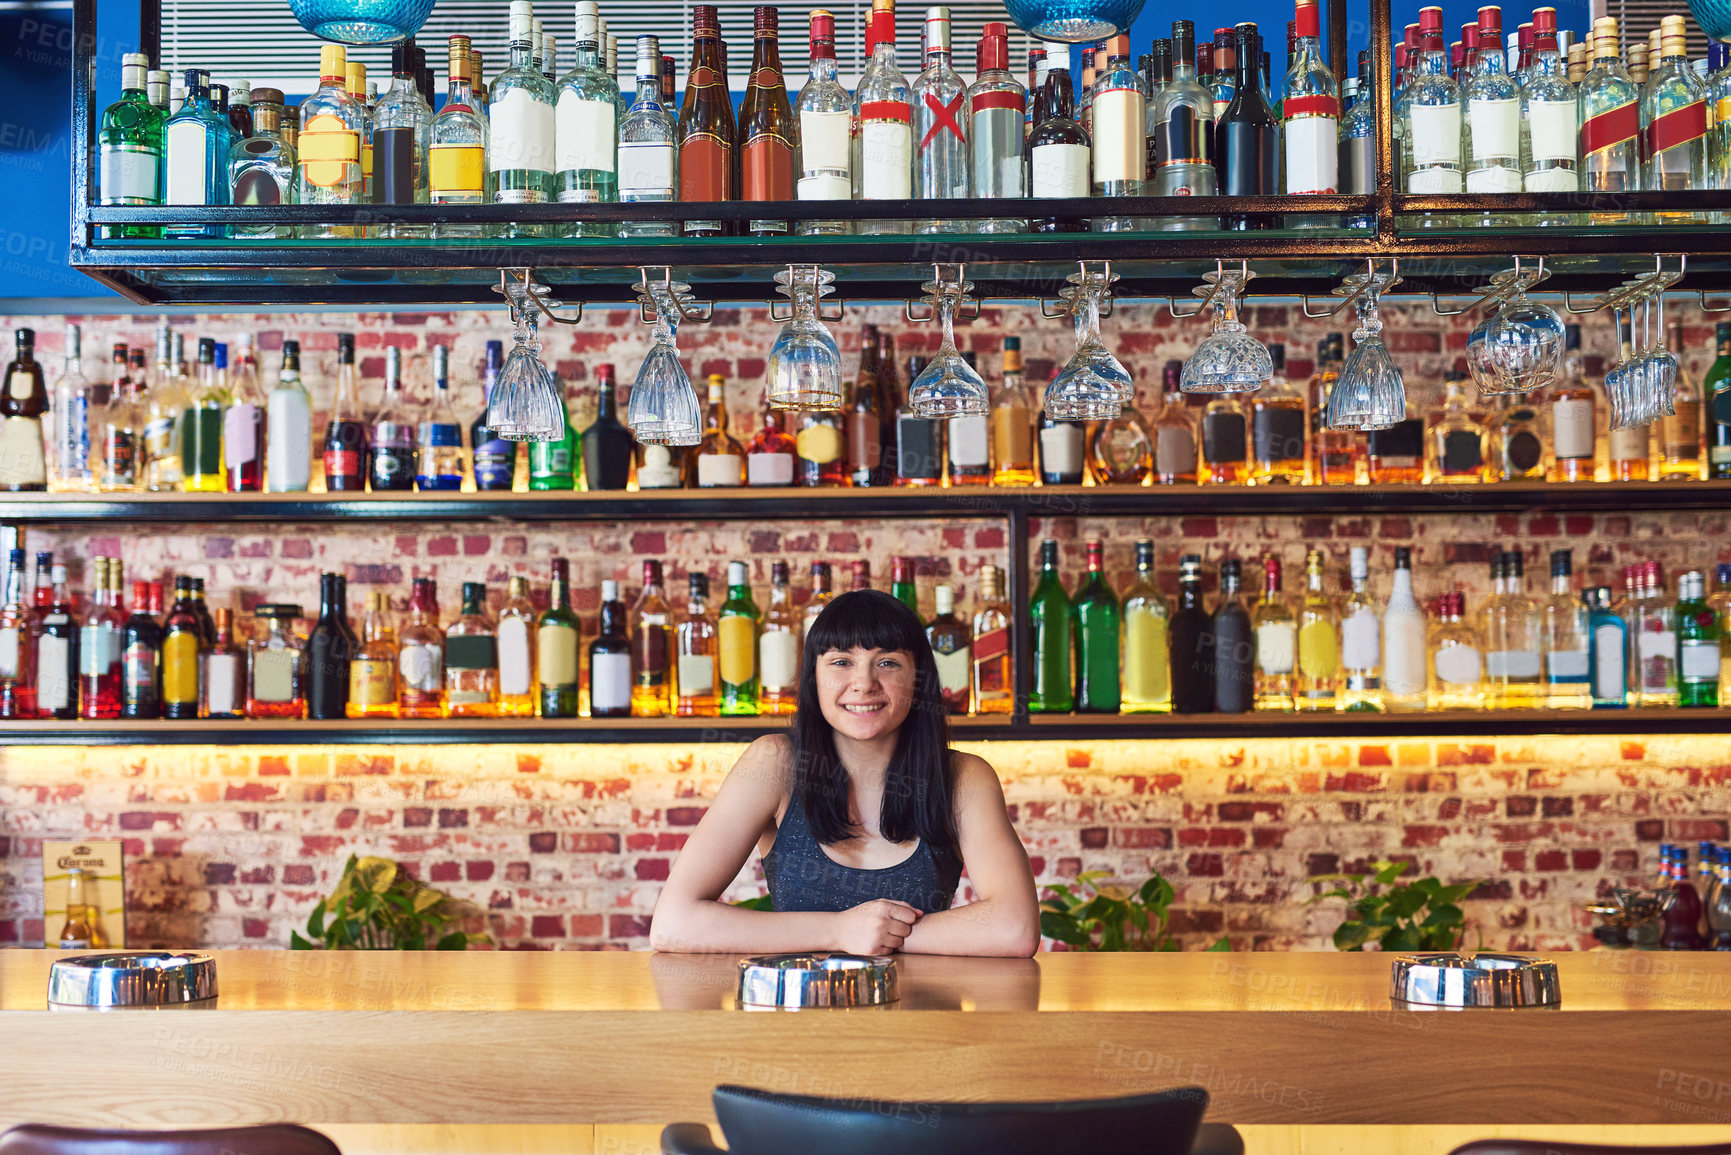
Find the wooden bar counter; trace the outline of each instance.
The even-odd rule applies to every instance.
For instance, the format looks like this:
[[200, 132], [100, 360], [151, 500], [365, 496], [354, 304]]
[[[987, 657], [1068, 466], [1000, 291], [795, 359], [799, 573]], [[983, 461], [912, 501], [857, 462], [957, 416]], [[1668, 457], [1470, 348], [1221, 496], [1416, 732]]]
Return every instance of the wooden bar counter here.
[[96, 1012], [45, 1010], [50, 951], [0, 950], [0, 1126], [27, 1121], [109, 1126], [232, 1125], [284, 1120], [321, 1124], [654, 1124], [712, 1119], [708, 1094], [720, 1082], [873, 1100], [1083, 1098], [1198, 1083], [1212, 1094], [1211, 1119], [1242, 1124], [1693, 1124], [1731, 1122], [1731, 955], [1600, 952], [1556, 955], [1564, 998], [1560, 1010], [1414, 1011], [1390, 1005], [1388, 956], [1326, 954], [1042, 955], [1032, 960], [901, 957], [902, 1002], [884, 1010], [746, 1012], [732, 1009], [735, 958], [634, 953], [432, 953], [216, 952], [220, 995], [210, 1009]]

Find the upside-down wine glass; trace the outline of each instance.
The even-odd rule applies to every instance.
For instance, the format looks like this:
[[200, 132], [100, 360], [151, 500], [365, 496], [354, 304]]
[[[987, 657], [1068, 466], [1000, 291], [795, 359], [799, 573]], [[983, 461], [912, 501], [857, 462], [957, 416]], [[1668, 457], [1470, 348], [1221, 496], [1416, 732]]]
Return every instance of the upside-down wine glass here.
[[819, 306], [834, 273], [814, 266], [794, 266], [775, 274], [780, 289], [792, 302], [792, 316], [783, 327], [770, 352], [767, 367], [767, 404], [778, 409], [821, 412], [841, 410], [843, 402], [840, 355], [835, 338], [819, 318]]
[[933, 295], [934, 312], [941, 325], [942, 339], [940, 348], [926, 367], [909, 386], [909, 404], [917, 416], [924, 418], [945, 418], [986, 415], [989, 411], [989, 394], [983, 379], [961, 356], [954, 343], [954, 320], [964, 291], [947, 291], [940, 285]]
[[1068, 420], [1109, 420], [1119, 416], [1125, 403], [1134, 397], [1134, 383], [1128, 372], [1106, 347], [1099, 333], [1100, 307], [1106, 284], [1102, 281], [1083, 278], [1078, 284], [1061, 292], [1060, 297], [1068, 304], [1075, 327], [1077, 347], [1071, 358], [1047, 386], [1043, 401], [1044, 410], [1053, 418]]
[[1238, 318], [1237, 295], [1242, 284], [1236, 275], [1222, 275], [1214, 299], [1213, 332], [1197, 346], [1183, 367], [1180, 382], [1181, 391], [1195, 393], [1236, 393], [1256, 391], [1273, 376], [1272, 360], [1267, 348], [1251, 334]]
[[1374, 430], [1389, 428], [1406, 419], [1406, 399], [1402, 377], [1380, 335], [1382, 325], [1377, 307], [1377, 294], [1367, 290], [1356, 303], [1360, 323], [1353, 333], [1355, 348], [1344, 364], [1330, 396], [1325, 422], [1332, 429]]
[[525, 303], [513, 309], [516, 325], [514, 346], [503, 365], [488, 400], [487, 424], [501, 439], [515, 441], [558, 441], [566, 435], [565, 408], [557, 383], [538, 355], [539, 350], [537, 318], [532, 306]]
[[657, 293], [656, 311], [651, 346], [634, 380], [627, 409], [627, 423], [640, 444], [686, 446], [699, 444], [702, 437], [701, 406], [691, 381], [679, 359], [676, 341], [678, 305], [664, 293]]
[[1502, 393], [1525, 394], [1552, 384], [1561, 362], [1565, 344], [1565, 326], [1556, 311], [1543, 303], [1530, 300], [1521, 286], [1488, 322], [1484, 343], [1484, 356]]

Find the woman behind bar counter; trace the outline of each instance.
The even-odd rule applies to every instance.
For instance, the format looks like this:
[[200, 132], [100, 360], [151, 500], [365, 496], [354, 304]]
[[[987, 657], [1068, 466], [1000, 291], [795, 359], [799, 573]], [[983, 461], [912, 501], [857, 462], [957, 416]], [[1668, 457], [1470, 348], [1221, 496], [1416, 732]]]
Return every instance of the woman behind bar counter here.
[[[992, 766], [977, 756], [951, 751], [936, 665], [920, 621], [907, 606], [882, 591], [860, 590], [837, 596], [814, 621], [805, 642], [797, 710], [790, 734], [759, 737], [739, 759], [674, 864], [655, 909], [650, 939], [663, 951], [765, 953], [824, 950], [1026, 957], [1040, 942], [1035, 888], [1027, 855], [1009, 820], [1001, 787]], [[743, 909], [718, 900], [746, 862], [754, 844], [761, 851], [774, 911]], [[950, 906], [965, 862], [978, 900], [959, 909]]]

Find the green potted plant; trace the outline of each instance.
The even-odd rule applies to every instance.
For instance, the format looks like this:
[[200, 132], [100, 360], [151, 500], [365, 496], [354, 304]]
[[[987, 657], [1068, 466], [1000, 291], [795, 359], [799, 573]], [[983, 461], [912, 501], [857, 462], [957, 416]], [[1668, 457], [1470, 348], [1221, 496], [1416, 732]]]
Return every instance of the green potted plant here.
[[[1152, 875], [1135, 890], [1099, 882], [1111, 876], [1105, 870], [1078, 873], [1075, 888], [1061, 884], [1050, 886], [1051, 897], [1040, 903], [1042, 934], [1077, 951], [1130, 951], [1175, 952], [1182, 948], [1169, 930], [1170, 909], [1175, 899], [1175, 889], [1159, 872]], [[1231, 951], [1230, 940], [1224, 936], [1208, 947], [1207, 951]]]
[[1362, 951], [1373, 942], [1383, 951], [1450, 951], [1458, 948], [1466, 931], [1465, 914], [1457, 903], [1481, 884], [1477, 881], [1447, 886], [1434, 877], [1417, 878], [1406, 884], [1398, 881], [1411, 865], [1403, 862], [1378, 861], [1372, 864], [1373, 874], [1334, 874], [1317, 876], [1312, 883], [1342, 883], [1312, 897], [1311, 903], [1340, 898], [1346, 902], [1346, 916], [1333, 934], [1334, 947], [1343, 951]]
[[307, 937], [291, 932], [292, 950], [463, 950], [472, 944], [491, 944], [490, 936], [446, 929], [466, 913], [459, 901], [408, 876], [394, 860], [378, 857], [350, 856], [333, 892], [314, 907], [306, 927]]

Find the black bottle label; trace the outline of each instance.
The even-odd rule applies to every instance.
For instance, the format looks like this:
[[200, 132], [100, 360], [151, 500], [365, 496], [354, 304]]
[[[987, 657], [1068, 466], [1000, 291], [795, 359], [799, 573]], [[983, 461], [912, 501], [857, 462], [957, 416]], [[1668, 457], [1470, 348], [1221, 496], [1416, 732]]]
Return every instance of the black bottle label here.
[[1226, 195], [1272, 195], [1279, 191], [1277, 183], [1279, 134], [1274, 125], [1243, 121], [1229, 121], [1218, 126], [1222, 191]]
[[1241, 414], [1229, 411], [1205, 415], [1203, 423], [1203, 449], [1205, 462], [1213, 463], [1242, 462], [1246, 459], [1246, 435], [1244, 418]]
[[1339, 142], [1338, 157], [1340, 192], [1346, 195], [1369, 195], [1374, 193], [1377, 170], [1376, 143], [1374, 136], [1344, 138]]
[[1158, 142], [1159, 161], [1163, 164], [1212, 164], [1214, 156], [1210, 131], [1211, 123], [1200, 118], [1194, 109], [1185, 105], [1176, 105], [1170, 109], [1167, 117], [1156, 125], [1155, 138]]
[[1252, 639], [1248, 617], [1241, 612], [1228, 611], [1216, 614], [1212, 621], [1215, 710], [1222, 713], [1241, 713], [1250, 711], [1253, 700], [1253, 670], [1255, 662], [1255, 646]]
[[414, 487], [415, 466], [413, 453], [396, 449], [375, 448], [370, 452], [369, 469], [369, 484], [374, 491], [406, 490]]
[[1463, 430], [1456, 430], [1444, 434], [1442, 450], [1442, 469], [1448, 474], [1470, 473], [1481, 468], [1483, 464], [1483, 452], [1482, 439], [1478, 434]]
[[1269, 407], [1257, 411], [1253, 420], [1253, 447], [1256, 460], [1264, 462], [1282, 462], [1302, 459], [1304, 454], [1305, 436], [1305, 418], [1302, 409]]
[[1507, 458], [1510, 465], [1522, 472], [1528, 472], [1538, 467], [1543, 457], [1542, 443], [1537, 435], [1528, 431], [1519, 431], [1507, 440]]
[[374, 173], [373, 198], [374, 204], [413, 204], [415, 199], [414, 174], [414, 130], [409, 128], [376, 129], [373, 135]]
[[1386, 429], [1370, 431], [1367, 436], [1367, 448], [1369, 456], [1381, 458], [1401, 458], [1420, 459], [1423, 453], [1423, 419], [1410, 419], [1398, 423]]

